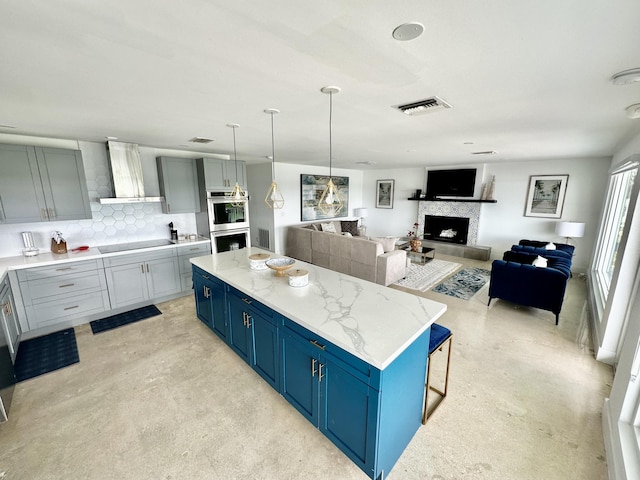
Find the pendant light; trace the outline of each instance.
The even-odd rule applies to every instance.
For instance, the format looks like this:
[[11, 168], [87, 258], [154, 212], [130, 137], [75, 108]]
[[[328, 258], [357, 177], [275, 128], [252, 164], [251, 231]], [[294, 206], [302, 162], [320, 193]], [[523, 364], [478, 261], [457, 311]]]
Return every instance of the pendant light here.
[[237, 157], [235, 129], [241, 126], [238, 124], [227, 124], [227, 126], [233, 129], [234, 156], [235, 168], [235, 174], [236, 182], [232, 192], [227, 195], [228, 200], [230, 201], [232, 206], [236, 207], [240, 207], [246, 199], [246, 195], [245, 191], [241, 188], [238, 182]]
[[265, 109], [264, 112], [271, 115], [271, 132], [272, 154], [271, 158], [272, 162], [272, 182], [265, 198], [265, 202], [268, 207], [272, 209], [283, 209], [285, 200], [281, 193], [275, 180], [275, 159], [274, 136], [274, 123], [273, 116], [281, 112], [277, 109]]
[[332, 180], [332, 100], [333, 94], [340, 93], [341, 89], [335, 86], [326, 86], [321, 89], [321, 92], [329, 95], [330, 99], [329, 122], [329, 180], [320, 198], [318, 206], [319, 210], [328, 217], [335, 217], [342, 208], [343, 205], [337, 189]]

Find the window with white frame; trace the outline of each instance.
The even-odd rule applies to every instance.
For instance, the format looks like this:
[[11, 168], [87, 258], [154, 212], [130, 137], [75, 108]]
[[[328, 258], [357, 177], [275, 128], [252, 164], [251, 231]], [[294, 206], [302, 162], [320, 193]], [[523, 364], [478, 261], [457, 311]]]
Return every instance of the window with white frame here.
[[[593, 277], [596, 288], [596, 298], [598, 309], [602, 312], [608, 296], [612, 278], [616, 264], [618, 250], [626, 223], [628, 210], [633, 188], [634, 181], [636, 177], [638, 168], [638, 162], [629, 162], [616, 169], [610, 176], [608, 189], [604, 212], [592, 268]], [[598, 315], [601, 322], [603, 316]]]

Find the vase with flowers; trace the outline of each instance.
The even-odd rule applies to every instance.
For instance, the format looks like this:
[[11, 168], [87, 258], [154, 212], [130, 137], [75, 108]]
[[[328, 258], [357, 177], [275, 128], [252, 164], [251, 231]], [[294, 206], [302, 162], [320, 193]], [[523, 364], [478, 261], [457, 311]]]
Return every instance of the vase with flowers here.
[[414, 223], [413, 225], [413, 229], [409, 231], [407, 235], [409, 239], [409, 243], [412, 251], [414, 252], [418, 252], [422, 245], [422, 243], [417, 234], [417, 229], [419, 225], [418, 223]]

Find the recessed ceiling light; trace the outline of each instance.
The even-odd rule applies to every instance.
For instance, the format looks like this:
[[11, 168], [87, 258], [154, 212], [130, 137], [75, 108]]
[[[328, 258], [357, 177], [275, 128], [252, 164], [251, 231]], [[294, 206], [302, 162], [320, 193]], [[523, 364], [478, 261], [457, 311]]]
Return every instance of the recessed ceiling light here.
[[611, 80], [614, 85], [622, 85], [640, 82], [640, 68], [635, 68], [616, 73], [612, 76]]
[[4, 124], [0, 124], [0, 128], [12, 129], [16, 129], [17, 127], [12, 125]]
[[377, 162], [373, 161], [359, 161], [354, 163], [364, 165], [370, 165], [368, 166], [376, 165]]
[[119, 137], [111, 136], [106, 136], [105, 139], [110, 140], [117, 140], [118, 138]]
[[415, 22], [408, 23], [402, 24], [395, 28], [392, 33], [393, 38], [399, 41], [407, 41], [412, 40], [420, 36], [424, 31], [424, 27], [422, 24]]
[[471, 141], [466, 141], [468, 142], [464, 142], [464, 145], [472, 145], [475, 143]]

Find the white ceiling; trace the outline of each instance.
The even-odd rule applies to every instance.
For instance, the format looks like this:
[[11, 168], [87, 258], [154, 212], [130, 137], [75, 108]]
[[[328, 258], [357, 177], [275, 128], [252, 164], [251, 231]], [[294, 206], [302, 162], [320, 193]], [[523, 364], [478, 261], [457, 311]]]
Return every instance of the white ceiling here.
[[[16, 126], [0, 132], [101, 142], [108, 136], [140, 145], [218, 153], [233, 152], [232, 133], [226, 123], [237, 123], [238, 159], [263, 162], [271, 152], [270, 118], [262, 110], [276, 107], [282, 112], [274, 118], [277, 162], [328, 165], [329, 97], [319, 91], [324, 85], [338, 85], [343, 91], [333, 97], [333, 141], [334, 167], [361, 168], [357, 161], [377, 161], [376, 168], [612, 155], [618, 145], [640, 131], [640, 120], [627, 120], [623, 109], [640, 101], [640, 83], [616, 87], [609, 81], [613, 73], [640, 66], [640, 2], [636, 0], [455, 0], [445, 1], [425, 0], [223, 1], [201, 0], [69, 0], [52, 2], [0, 0], [0, 124]], [[405, 116], [390, 106], [435, 95], [449, 102], [454, 108], [414, 117]], [[397, 25], [413, 21], [426, 25], [424, 35], [412, 41], [398, 42], [390, 34]], [[205, 146], [187, 142], [196, 135], [217, 140]], [[472, 156], [473, 151], [496, 150], [493, 156]]]

